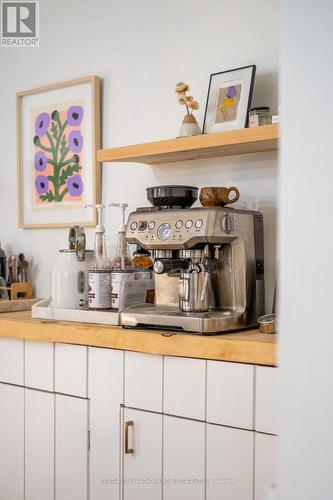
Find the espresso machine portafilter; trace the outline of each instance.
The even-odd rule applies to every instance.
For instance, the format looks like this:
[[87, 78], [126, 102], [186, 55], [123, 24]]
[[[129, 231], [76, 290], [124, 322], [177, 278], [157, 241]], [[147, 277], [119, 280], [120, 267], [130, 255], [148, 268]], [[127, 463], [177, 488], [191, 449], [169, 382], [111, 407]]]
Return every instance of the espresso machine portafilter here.
[[122, 312], [121, 321], [124, 326], [146, 326], [184, 330], [200, 334], [212, 334], [257, 326], [257, 318], [264, 312], [264, 266], [263, 243], [263, 216], [258, 212], [216, 207], [211, 208], [161, 209], [145, 209], [130, 214], [128, 223], [126, 236], [129, 243], [143, 246], [152, 253], [154, 260], [155, 301], [154, 305], [132, 306]]
[[193, 250], [183, 250], [179, 252], [179, 258], [175, 259], [169, 258], [156, 258], [153, 268], [156, 274], [161, 274], [166, 273], [170, 276], [174, 275], [178, 278], [179, 296], [179, 310], [185, 312], [206, 312], [210, 309], [211, 293], [210, 278], [212, 269], [217, 261], [216, 257], [210, 258], [208, 252], [208, 246], [205, 246], [203, 251], [199, 249]]

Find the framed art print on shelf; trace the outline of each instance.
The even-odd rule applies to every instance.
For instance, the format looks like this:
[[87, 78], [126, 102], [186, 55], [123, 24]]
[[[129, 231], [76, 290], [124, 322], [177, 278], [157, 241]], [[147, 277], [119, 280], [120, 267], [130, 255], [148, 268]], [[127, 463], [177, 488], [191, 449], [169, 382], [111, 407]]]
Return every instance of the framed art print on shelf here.
[[17, 157], [18, 179], [18, 227], [29, 228], [58, 227], [67, 227], [77, 224], [84, 226], [92, 226], [96, 224], [96, 211], [92, 208], [85, 208], [86, 204], [98, 203], [100, 196], [100, 170], [96, 158], [96, 151], [100, 146], [100, 79], [96, 75], [17, 93]]
[[248, 116], [248, 111], [251, 104], [256, 68], [254, 65], [244, 67], [213, 74], [210, 77], [203, 129], [203, 133], [210, 133], [228, 130], [243, 128], [247, 126]]

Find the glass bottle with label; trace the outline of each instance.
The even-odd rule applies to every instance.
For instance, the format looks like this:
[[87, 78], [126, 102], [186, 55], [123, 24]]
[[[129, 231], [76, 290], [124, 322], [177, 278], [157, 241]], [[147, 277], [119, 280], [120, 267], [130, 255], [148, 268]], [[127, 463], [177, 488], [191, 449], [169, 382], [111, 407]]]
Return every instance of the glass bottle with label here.
[[126, 239], [125, 211], [128, 206], [126, 203], [112, 203], [108, 205], [122, 209], [122, 222], [118, 230], [116, 255], [112, 262], [111, 285], [111, 308], [114, 310], [121, 310], [123, 297], [125, 293], [125, 289], [124, 282], [130, 280], [134, 280], [134, 274], [133, 263], [129, 255], [128, 245]]
[[98, 225], [96, 226], [95, 235], [94, 256], [89, 271], [89, 309], [94, 310], [111, 310], [111, 261], [108, 259], [106, 251], [105, 230], [104, 226], [102, 224], [102, 211], [106, 206], [102, 204], [96, 204], [94, 205], [86, 205], [88, 206], [97, 208], [98, 214]]

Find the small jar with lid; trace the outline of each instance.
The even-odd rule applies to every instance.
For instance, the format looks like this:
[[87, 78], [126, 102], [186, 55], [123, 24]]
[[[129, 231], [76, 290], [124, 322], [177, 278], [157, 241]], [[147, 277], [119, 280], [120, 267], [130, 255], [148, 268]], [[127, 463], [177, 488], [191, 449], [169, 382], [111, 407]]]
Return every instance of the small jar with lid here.
[[272, 117], [270, 112], [270, 108], [265, 106], [260, 106], [262, 107], [255, 107], [250, 109], [249, 112], [249, 128], [252, 128], [265, 125], [268, 125], [272, 123]]
[[151, 259], [150, 252], [138, 245], [136, 250], [133, 254], [133, 258], [132, 260], [134, 269], [135, 279], [138, 280], [147, 280], [151, 279], [152, 275], [152, 271], [151, 271], [153, 264], [153, 260]]
[[153, 265], [153, 263], [152, 259], [148, 250], [146, 250], [140, 246], [137, 246], [137, 250], [133, 253], [133, 257], [132, 261], [134, 269], [151, 269]]

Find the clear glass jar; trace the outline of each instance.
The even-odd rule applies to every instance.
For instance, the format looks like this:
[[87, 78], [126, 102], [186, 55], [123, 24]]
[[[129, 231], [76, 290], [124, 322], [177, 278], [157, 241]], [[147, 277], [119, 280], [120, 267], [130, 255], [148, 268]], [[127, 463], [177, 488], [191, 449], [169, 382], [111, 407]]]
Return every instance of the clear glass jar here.
[[249, 128], [257, 127], [259, 126], [268, 125], [272, 123], [272, 118], [269, 107], [261, 106], [263, 107], [259, 107], [251, 108], [249, 111]]

